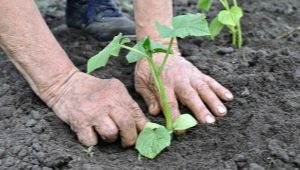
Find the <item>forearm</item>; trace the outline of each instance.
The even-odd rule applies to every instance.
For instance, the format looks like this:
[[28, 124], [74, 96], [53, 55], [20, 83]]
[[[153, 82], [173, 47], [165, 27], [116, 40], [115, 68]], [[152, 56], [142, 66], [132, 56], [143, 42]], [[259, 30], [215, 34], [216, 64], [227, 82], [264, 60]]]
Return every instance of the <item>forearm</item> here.
[[[134, 0], [136, 26], [136, 28], [137, 39], [139, 40], [144, 37], [148, 36], [152, 39], [166, 45], [169, 43], [169, 39], [162, 39], [156, 29], [155, 24], [156, 21], [164, 25], [166, 25], [170, 26], [173, 15], [173, 13], [172, 0]], [[177, 42], [178, 41], [175, 41], [173, 47], [174, 50], [178, 51]]]
[[33, 0], [21, 0], [17, 1], [3, 0], [0, 3], [0, 45], [7, 54], [17, 68], [23, 75], [37, 95], [49, 103], [46, 104], [50, 105], [55, 101], [50, 101], [60, 85], [65, 83], [70, 76], [77, 70], [71, 62], [64, 51], [51, 33], [38, 10]]

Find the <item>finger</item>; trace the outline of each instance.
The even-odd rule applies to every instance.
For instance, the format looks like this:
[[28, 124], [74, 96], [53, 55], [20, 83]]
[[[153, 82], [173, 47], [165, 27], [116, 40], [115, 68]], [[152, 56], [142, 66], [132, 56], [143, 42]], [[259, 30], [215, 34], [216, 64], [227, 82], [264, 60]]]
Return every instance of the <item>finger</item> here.
[[214, 79], [209, 76], [205, 76], [205, 79], [209, 86], [221, 99], [225, 101], [230, 101], [234, 99], [232, 98], [234, 98], [232, 94], [229, 90], [224, 87]]
[[92, 146], [96, 145], [98, 140], [97, 141], [97, 136], [95, 132], [92, 127], [83, 127], [85, 128], [75, 129], [74, 131], [77, 135], [78, 139], [80, 142], [81, 143], [86, 146]]
[[178, 97], [181, 102], [189, 107], [192, 111], [198, 120], [199, 121], [202, 123], [206, 123], [211, 124], [215, 122], [215, 118], [206, 107], [199, 97], [198, 93], [187, 83], [184, 83], [175, 89]]
[[125, 109], [113, 109], [111, 110], [111, 114], [109, 114], [113, 121], [115, 122], [119, 129], [123, 147], [128, 147], [134, 145], [137, 137], [137, 131], [136, 127], [135, 122], [131, 114], [128, 114], [128, 110], [124, 108]]
[[136, 87], [136, 91], [141, 94], [145, 101], [148, 107], [148, 111], [151, 115], [155, 116], [159, 114], [160, 112], [160, 108], [159, 104], [155, 95], [149, 88], [145, 87]]
[[148, 119], [147, 119], [138, 105], [138, 104], [131, 99], [129, 102], [128, 106], [128, 110], [131, 114], [132, 112], [132, 116], [136, 124], [138, 131], [142, 131], [145, 125], [148, 121]]
[[103, 140], [107, 142], [115, 142], [118, 136], [118, 129], [117, 127], [111, 118], [107, 115], [107, 116], [102, 117], [95, 120], [94, 125], [95, 130], [96, 130]]
[[206, 103], [213, 113], [217, 116], [223, 116], [227, 113], [227, 109], [226, 108], [220, 100], [207, 84], [207, 83], [200, 80], [193, 80], [191, 83], [193, 88], [198, 92], [202, 100]]
[[[180, 113], [177, 100], [175, 93], [173, 89], [174, 88], [171, 88], [165, 87], [166, 97], [167, 95], [168, 104], [170, 108], [172, 119], [173, 120], [175, 120], [180, 114]], [[161, 102], [162, 104], [162, 101]]]

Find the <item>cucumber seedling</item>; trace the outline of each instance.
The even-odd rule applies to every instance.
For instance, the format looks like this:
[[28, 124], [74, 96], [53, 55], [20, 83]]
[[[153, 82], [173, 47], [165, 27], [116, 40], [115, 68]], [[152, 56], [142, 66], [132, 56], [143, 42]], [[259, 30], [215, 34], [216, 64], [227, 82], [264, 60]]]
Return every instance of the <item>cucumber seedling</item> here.
[[[243, 15], [243, 11], [241, 7], [238, 6], [237, 0], [233, 0], [233, 5], [231, 6], [229, 5], [228, 0], [219, 0], [222, 5], [223, 5], [224, 9], [224, 10], [219, 11], [218, 15], [212, 20], [209, 26], [209, 27], [211, 34], [211, 38], [213, 39], [218, 35], [219, 35], [222, 30], [225, 26], [229, 29], [232, 35], [232, 43], [233, 45], [239, 47], [237, 48], [241, 48], [243, 43], [242, 31], [240, 21]], [[210, 8], [213, 2], [213, 0], [199, 0], [197, 5], [199, 9], [206, 11], [208, 11]]]
[[[166, 93], [161, 76], [170, 55], [171, 57], [173, 44], [177, 37], [182, 38], [189, 36], [203, 36], [210, 35], [208, 24], [203, 14], [187, 14], [174, 17], [172, 20], [172, 25], [171, 27], [163, 25], [157, 22], [155, 23], [157, 30], [160, 34], [161, 38], [169, 38], [169, 43], [166, 47], [154, 41], [147, 37], [137, 42], [135, 46], [131, 47], [127, 45], [130, 41], [128, 38], [122, 36], [122, 34], [117, 35], [105, 48], [96, 55], [89, 59], [87, 66], [87, 72], [89, 73], [97, 69], [106, 65], [110, 57], [115, 57], [119, 56], [120, 50], [125, 49], [129, 51], [126, 58], [129, 63], [134, 63], [141, 59], [147, 60], [155, 86], [161, 100], [162, 109], [165, 117], [166, 126], [164, 126], [150, 122], [146, 124], [144, 128], [140, 133], [137, 139], [135, 147], [139, 153], [139, 157], [141, 155], [151, 159], [155, 158], [160, 152], [171, 144], [172, 135], [174, 131], [183, 131], [196, 125], [197, 121], [189, 114], [181, 114], [173, 123], [171, 119], [171, 112]], [[158, 53], [163, 53], [164, 57], [162, 63], [158, 64], [155, 62], [153, 56]]]
[[91, 146], [83, 150], [89, 157], [92, 157], [94, 154], [93, 150], [94, 146]]

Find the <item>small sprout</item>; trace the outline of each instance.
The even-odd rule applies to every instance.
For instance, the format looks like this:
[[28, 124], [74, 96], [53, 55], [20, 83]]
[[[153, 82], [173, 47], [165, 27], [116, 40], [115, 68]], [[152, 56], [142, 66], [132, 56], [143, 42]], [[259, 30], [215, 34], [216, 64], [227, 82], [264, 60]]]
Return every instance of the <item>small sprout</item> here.
[[94, 146], [91, 146], [83, 150], [89, 157], [92, 157], [94, 153], [93, 150]]
[[[117, 35], [103, 50], [93, 57], [89, 59], [87, 66], [88, 73], [93, 71], [106, 65], [110, 57], [118, 57], [121, 49], [126, 49], [130, 51], [126, 57], [127, 61], [130, 63], [136, 62], [143, 58], [146, 59], [150, 68], [154, 82], [162, 102], [162, 108], [165, 116], [166, 126], [164, 126], [154, 123], [149, 122], [140, 133], [137, 139], [135, 148], [139, 151], [139, 160], [141, 159], [141, 155], [151, 159], [155, 158], [161, 151], [170, 146], [173, 132], [184, 131], [198, 124], [194, 117], [188, 114], [180, 115], [173, 123], [171, 117], [171, 111], [163, 82], [161, 78], [161, 74], [167, 61], [169, 56], [173, 53], [171, 49], [176, 38], [184, 38], [188, 36], [203, 36], [210, 35], [208, 24], [203, 14], [188, 14], [174, 17], [172, 20], [172, 25], [171, 27], [163, 25], [157, 22], [156, 27], [162, 38], [171, 38], [167, 47], [166, 47], [154, 41], [147, 37], [137, 42], [137, 44], [133, 47], [127, 46], [130, 40], [122, 36], [122, 34]], [[163, 61], [159, 66], [154, 60], [153, 56], [157, 53], [161, 53], [165, 54]]]
[[[241, 26], [240, 21], [243, 16], [243, 12], [242, 8], [238, 6], [237, 1], [238, 0], [233, 0], [233, 6], [229, 6], [228, 0], [219, 0], [222, 5], [223, 5], [224, 9], [224, 10], [219, 11], [218, 15], [213, 19], [209, 25], [209, 29], [211, 34], [211, 38], [213, 39], [218, 35], [219, 35], [222, 30], [225, 26], [229, 29], [232, 35], [232, 44], [238, 47], [239, 48], [241, 48], [243, 43]], [[213, 0], [199, 0], [198, 3], [198, 8], [207, 11], [210, 9], [211, 5], [213, 2]]]

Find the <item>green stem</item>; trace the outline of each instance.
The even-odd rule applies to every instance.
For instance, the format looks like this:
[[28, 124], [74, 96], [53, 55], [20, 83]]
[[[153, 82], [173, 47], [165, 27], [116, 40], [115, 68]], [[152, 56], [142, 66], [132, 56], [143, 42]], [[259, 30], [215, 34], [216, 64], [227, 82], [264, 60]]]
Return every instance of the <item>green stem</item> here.
[[175, 39], [173, 36], [170, 40], [170, 41], [168, 45], [167, 53], [166, 53], [162, 63], [160, 66], [158, 72], [160, 76], [161, 74], [161, 73], [164, 67], [171, 52], [170, 52], [173, 45], [173, 43]]
[[232, 43], [235, 47], [236, 43], [236, 31], [232, 32]]
[[168, 101], [168, 100], [165, 89], [163, 85], [162, 81], [160, 77], [158, 77], [159, 83], [161, 85], [159, 85], [161, 100], [163, 106], [163, 110], [166, 121], [166, 128], [170, 131], [172, 130], [173, 126], [172, 127], [171, 111]]
[[137, 53], [143, 56], [148, 57], [148, 55], [138, 50], [131, 47], [125, 45], [121, 45], [121, 47], [130, 51], [136, 52]]
[[156, 87], [158, 90], [159, 94], [161, 98], [161, 102], [163, 110], [164, 115], [166, 120], [166, 128], [171, 131], [172, 129], [171, 111], [170, 108], [167, 97], [166, 92], [157, 67], [154, 61], [153, 60], [152, 56], [150, 56], [147, 58], [148, 64], [149, 62], [151, 72], [155, 82]]
[[243, 40], [241, 27], [240, 22], [238, 22], [237, 27], [238, 39], [237, 37], [238, 42], [237, 46], [239, 47], [237, 48], [241, 48], [243, 44]]
[[238, 6], [237, 1], [238, 0], [233, 0], [234, 6]]
[[231, 10], [229, 8], [228, 1], [226, 0], [220, 0], [221, 4], [223, 5], [226, 10]]
[[[160, 74], [161, 71], [158, 70], [161, 68], [163, 68], [163, 66], [158, 67], [153, 60], [153, 58], [152, 54], [148, 54], [148, 55], [136, 49], [129, 47], [125, 45], [121, 45], [122, 48], [135, 52], [141, 55], [146, 57], [148, 63], [157, 89], [160, 97], [161, 97], [161, 102], [164, 114], [166, 121], [166, 128], [171, 131], [172, 129], [171, 111], [170, 108], [167, 97], [166, 92], [161, 79]], [[165, 62], [163, 63], [166, 63], [168, 55], [166, 55], [164, 59]], [[170, 42], [169, 48], [173, 47], [172, 46], [172, 43]], [[174, 41], [174, 37], [173, 40], [171, 39], [173, 41]]]

